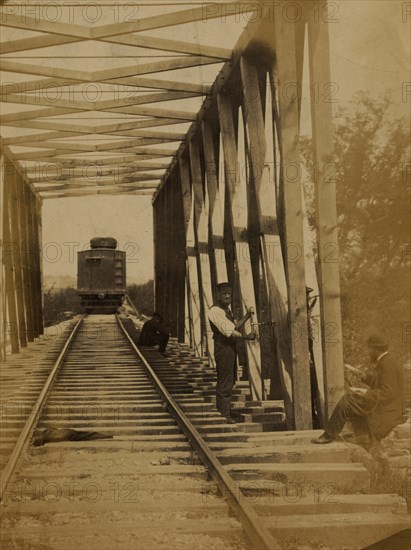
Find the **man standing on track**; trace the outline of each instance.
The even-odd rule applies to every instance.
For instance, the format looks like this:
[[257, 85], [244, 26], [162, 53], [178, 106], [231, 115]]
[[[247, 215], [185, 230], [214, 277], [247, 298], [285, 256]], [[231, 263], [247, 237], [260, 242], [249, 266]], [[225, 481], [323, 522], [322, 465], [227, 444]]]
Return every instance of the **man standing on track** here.
[[256, 336], [253, 332], [244, 336], [239, 332], [246, 322], [252, 315], [253, 311], [249, 308], [242, 319], [238, 322], [234, 321], [233, 315], [230, 309], [230, 305], [232, 300], [232, 290], [229, 283], [221, 283], [217, 285], [217, 305], [213, 305], [208, 312], [208, 317], [212, 331], [215, 346], [214, 350], [217, 372], [217, 384], [216, 388], [217, 408], [222, 415], [226, 417], [228, 423], [236, 423], [230, 414], [230, 407], [232, 392], [236, 378], [236, 341], [239, 339], [254, 340]]

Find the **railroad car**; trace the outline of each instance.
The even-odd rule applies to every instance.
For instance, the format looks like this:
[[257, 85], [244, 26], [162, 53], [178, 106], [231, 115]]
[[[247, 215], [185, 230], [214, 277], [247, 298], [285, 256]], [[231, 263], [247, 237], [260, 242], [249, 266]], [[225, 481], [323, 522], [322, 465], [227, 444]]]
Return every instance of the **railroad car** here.
[[90, 250], [78, 252], [77, 294], [81, 297], [81, 304], [86, 313], [115, 313], [117, 309], [122, 303], [126, 290], [126, 253], [117, 249], [117, 240], [110, 237], [96, 237], [90, 240]]

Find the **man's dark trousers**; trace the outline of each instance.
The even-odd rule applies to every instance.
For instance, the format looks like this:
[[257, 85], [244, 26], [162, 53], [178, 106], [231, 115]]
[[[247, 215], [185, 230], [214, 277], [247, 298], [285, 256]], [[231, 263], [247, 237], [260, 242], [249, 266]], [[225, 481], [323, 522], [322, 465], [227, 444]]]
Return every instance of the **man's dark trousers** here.
[[215, 356], [217, 373], [216, 398], [216, 402], [217, 408], [223, 416], [228, 417], [230, 416], [230, 408], [232, 393], [236, 378], [236, 346], [234, 340], [231, 344], [226, 343], [222, 343], [216, 339], [214, 352]]
[[367, 416], [373, 407], [372, 403], [368, 402], [362, 397], [349, 392], [343, 396], [339, 401], [326, 425], [325, 430], [327, 434], [334, 438], [336, 436], [341, 432], [347, 420], [351, 421], [354, 431], [356, 435], [370, 434], [367, 421]]

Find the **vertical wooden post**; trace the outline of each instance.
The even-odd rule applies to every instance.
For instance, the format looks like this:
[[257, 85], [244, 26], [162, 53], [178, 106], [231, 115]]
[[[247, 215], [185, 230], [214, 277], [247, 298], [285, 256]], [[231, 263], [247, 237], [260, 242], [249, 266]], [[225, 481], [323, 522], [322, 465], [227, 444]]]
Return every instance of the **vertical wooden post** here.
[[43, 300], [42, 277], [42, 260], [41, 253], [42, 249], [41, 244], [41, 204], [33, 192], [32, 196], [33, 222], [33, 229], [34, 253], [33, 253], [35, 268], [35, 286], [36, 290], [35, 294], [36, 298], [37, 322], [37, 327], [38, 335], [43, 335]]
[[292, 391], [292, 379], [293, 373], [290, 346], [287, 336], [289, 332], [287, 328], [288, 308], [287, 299], [288, 293], [280, 238], [277, 219], [277, 204], [274, 176], [274, 168], [273, 115], [270, 99], [266, 96], [265, 122], [264, 119], [261, 98], [259, 92], [259, 79], [255, 65], [243, 57], [241, 61], [241, 74], [244, 92], [243, 99], [246, 124], [249, 143], [250, 161], [251, 172], [256, 189], [256, 195], [261, 235], [261, 243], [263, 254], [263, 265], [267, 279], [271, 311], [275, 322], [275, 337], [277, 356], [280, 363], [280, 373], [288, 427], [292, 428], [296, 412], [295, 408], [298, 404], [293, 400]]
[[15, 282], [14, 277], [14, 269], [15, 243], [13, 242], [11, 230], [11, 175], [7, 169], [7, 165], [5, 162], [4, 167], [5, 190], [4, 188], [4, 205], [3, 226], [4, 244], [3, 253], [4, 257], [5, 277], [5, 289], [7, 305], [6, 328], [6, 340], [9, 336], [11, 347], [11, 353], [18, 353], [20, 349], [19, 340]]
[[0, 158], [0, 245], [1, 249], [0, 270], [0, 317], [1, 315], [0, 324], [0, 357], [2, 361], [6, 361], [6, 351], [7, 345], [6, 338], [7, 306], [5, 292], [5, 250], [4, 225], [5, 211], [6, 207], [5, 202], [6, 193], [5, 190], [4, 157], [1, 153]]
[[28, 258], [29, 262], [29, 266], [30, 288], [33, 311], [33, 322], [34, 336], [36, 339], [40, 335], [39, 316], [39, 295], [36, 280], [36, 270], [37, 272], [36, 258], [38, 254], [36, 243], [36, 224], [34, 208], [34, 196], [31, 190], [27, 187], [28, 229], [29, 227], [28, 238], [29, 243], [28, 250], [29, 254]]
[[23, 286], [21, 255], [21, 235], [20, 228], [21, 222], [19, 214], [18, 198], [18, 191], [19, 181], [21, 178], [10, 162], [7, 162], [8, 171], [10, 175], [9, 183], [10, 187], [10, 211], [11, 231], [13, 247], [14, 279], [15, 279], [17, 307], [19, 339], [21, 347], [27, 347], [27, 337], [25, 316]]
[[[290, 334], [293, 372], [292, 379], [296, 429], [312, 429], [312, 421], [308, 336], [308, 328], [304, 255], [303, 222], [301, 198], [301, 174], [298, 144], [299, 129], [298, 93], [295, 88], [298, 81], [296, 62], [296, 47], [295, 24], [283, 17], [281, 11], [285, 3], [281, 0], [274, 8], [276, 57], [278, 73], [278, 92], [280, 109], [282, 168], [281, 172], [284, 196], [285, 247]], [[294, 93], [290, 87], [290, 83], [294, 85]]]
[[29, 264], [30, 252], [30, 237], [29, 232], [30, 230], [28, 220], [28, 205], [29, 189], [25, 183], [21, 182], [19, 194], [21, 213], [20, 212], [21, 228], [21, 247], [22, 261], [23, 277], [24, 297], [26, 318], [27, 336], [28, 341], [30, 342], [34, 341], [34, 320], [31, 288], [30, 279], [30, 268]]
[[213, 300], [211, 280], [210, 261], [208, 247], [209, 236], [208, 235], [208, 221], [209, 216], [204, 194], [203, 183], [203, 179], [198, 138], [199, 137], [195, 137], [190, 140], [189, 144], [192, 185], [194, 200], [194, 214], [195, 232], [200, 268], [202, 300], [203, 308], [204, 331], [207, 347], [208, 358], [211, 365], [215, 367], [213, 334], [207, 319], [207, 312], [213, 304]]
[[[325, 399], [326, 417], [328, 418], [344, 391], [343, 355], [338, 252], [338, 237], [336, 203], [335, 174], [333, 158], [332, 106], [329, 96], [329, 88], [331, 81], [328, 25], [321, 19], [317, 22], [310, 18], [308, 25], [310, 82], [317, 83], [320, 92], [318, 97], [311, 87], [311, 105], [312, 135], [318, 176], [315, 180], [318, 252], [320, 267], [320, 290], [325, 388]], [[320, 0], [320, 10], [326, 8], [327, 2]]]
[[216, 283], [228, 281], [227, 269], [224, 250], [224, 235], [223, 206], [220, 197], [220, 190], [218, 186], [218, 167], [215, 156], [215, 149], [212, 130], [209, 120], [204, 119], [202, 123], [202, 131], [204, 152], [206, 176], [206, 186], [208, 194], [209, 204], [209, 217], [211, 236], [212, 249], [216, 274]]
[[191, 335], [192, 333], [193, 346], [197, 356], [202, 356], [202, 314], [200, 296], [200, 290], [197, 257], [197, 253], [194, 230], [194, 203], [191, 194], [189, 159], [182, 157], [180, 159], [180, 174], [186, 234], [187, 268], [188, 278], [188, 298], [190, 305]]
[[[231, 207], [230, 212], [234, 239], [236, 250], [236, 260], [238, 268], [240, 292], [244, 310], [248, 307], [253, 307], [256, 312], [255, 294], [247, 233], [247, 198], [246, 180], [244, 176], [245, 161], [244, 138], [244, 128], [241, 120], [239, 121], [238, 136], [238, 148], [237, 143], [234, 125], [232, 106], [228, 97], [221, 92], [218, 96], [218, 106], [221, 132], [223, 143], [227, 188], [230, 198]], [[259, 342], [255, 340], [246, 343], [250, 385], [252, 393], [254, 399], [260, 400], [263, 395], [263, 386], [261, 374], [261, 355]]]

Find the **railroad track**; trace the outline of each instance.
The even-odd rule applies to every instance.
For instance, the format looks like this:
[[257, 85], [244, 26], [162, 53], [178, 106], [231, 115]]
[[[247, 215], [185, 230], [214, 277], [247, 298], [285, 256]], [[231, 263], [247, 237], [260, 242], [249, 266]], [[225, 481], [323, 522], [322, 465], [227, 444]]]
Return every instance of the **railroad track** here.
[[[190, 549], [361, 548], [408, 526], [405, 502], [395, 495], [369, 495], [370, 476], [362, 464], [350, 462], [352, 451], [349, 446], [336, 443], [325, 447], [309, 445], [312, 432], [261, 432], [261, 423], [226, 425], [211, 401], [215, 374], [183, 346], [170, 342], [170, 357], [165, 358], [153, 349], [136, 349], [132, 327], [114, 316], [90, 315], [81, 320], [65, 345], [29, 421], [24, 427], [2, 475], [2, 548], [59, 549]], [[30, 439], [49, 427], [97, 431], [111, 439], [56, 442], [43, 447], [29, 447]], [[250, 415], [259, 407], [249, 406]]]

